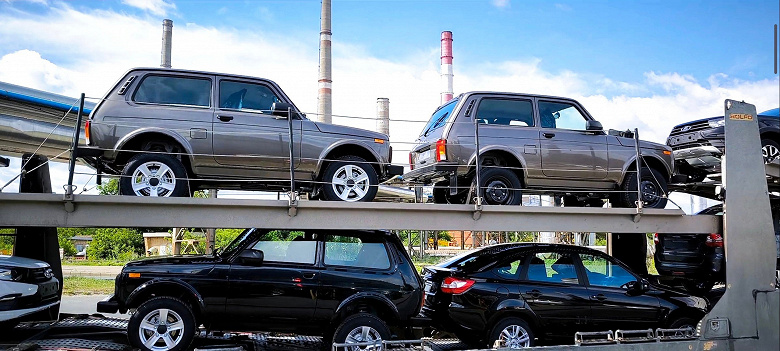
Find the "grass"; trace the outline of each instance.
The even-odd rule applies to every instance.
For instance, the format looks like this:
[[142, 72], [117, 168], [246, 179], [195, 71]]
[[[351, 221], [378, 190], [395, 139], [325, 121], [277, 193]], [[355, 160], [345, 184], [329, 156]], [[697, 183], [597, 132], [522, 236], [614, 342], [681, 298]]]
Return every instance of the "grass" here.
[[63, 265], [74, 266], [123, 266], [129, 261], [111, 260], [79, 260], [65, 259], [61, 261]]
[[64, 277], [63, 291], [63, 295], [107, 295], [114, 292], [114, 280], [90, 278], [84, 277]]

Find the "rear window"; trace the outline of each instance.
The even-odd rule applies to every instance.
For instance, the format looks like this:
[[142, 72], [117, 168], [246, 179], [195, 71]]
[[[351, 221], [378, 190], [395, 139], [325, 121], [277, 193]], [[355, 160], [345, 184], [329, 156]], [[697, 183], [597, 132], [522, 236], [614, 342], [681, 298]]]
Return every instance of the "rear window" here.
[[528, 100], [520, 100], [500, 99], [486, 98], [481, 101], [478, 108], [476, 117], [481, 124], [496, 125], [502, 125], [524, 127], [533, 127], [534, 123], [532, 102]]
[[211, 80], [206, 78], [200, 78], [150, 75], [144, 78], [140, 84], [133, 97], [134, 102], [174, 105], [209, 107], [212, 87]]
[[325, 243], [325, 254], [324, 261], [325, 265], [378, 269], [390, 269], [390, 260], [386, 249], [384, 243], [377, 240], [363, 240], [357, 237], [337, 236], [328, 236]]
[[451, 120], [451, 116], [455, 106], [456, 106], [458, 101], [457, 99], [453, 99], [445, 105], [440, 108], [434, 113], [429, 121], [424, 128], [422, 134], [423, 136], [427, 136], [430, 132], [442, 127]]

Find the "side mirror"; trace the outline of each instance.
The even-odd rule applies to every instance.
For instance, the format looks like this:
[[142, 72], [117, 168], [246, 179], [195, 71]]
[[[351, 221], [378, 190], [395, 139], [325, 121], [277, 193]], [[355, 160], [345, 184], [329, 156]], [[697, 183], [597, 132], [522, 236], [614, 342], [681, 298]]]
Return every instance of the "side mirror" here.
[[643, 279], [637, 281], [632, 281], [625, 284], [624, 287], [627, 291], [625, 292], [630, 296], [635, 296], [640, 295], [647, 291], [649, 287], [648, 282]]
[[257, 266], [262, 264], [264, 257], [264, 253], [260, 250], [249, 249], [242, 251], [238, 258], [239, 262], [242, 264], [248, 265]]
[[591, 131], [602, 131], [603, 129], [602, 125], [600, 122], [593, 120], [587, 120], [586, 123], [586, 130]]
[[272, 115], [277, 116], [279, 116], [285, 118], [289, 118], [288, 111], [292, 111], [292, 107], [290, 104], [281, 102], [274, 102], [272, 106], [272, 112], [271, 110]]

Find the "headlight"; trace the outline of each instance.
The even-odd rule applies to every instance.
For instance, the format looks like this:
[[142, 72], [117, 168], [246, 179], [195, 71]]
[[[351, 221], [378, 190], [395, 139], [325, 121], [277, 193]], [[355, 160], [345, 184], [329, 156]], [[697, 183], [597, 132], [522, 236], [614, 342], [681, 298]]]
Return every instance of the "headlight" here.
[[7, 268], [0, 267], [0, 281], [16, 281], [20, 280], [21, 276], [21, 274], [17, 269]]
[[717, 119], [708, 120], [709, 127], [713, 128], [726, 126], [725, 125], [725, 119], [721, 118]]

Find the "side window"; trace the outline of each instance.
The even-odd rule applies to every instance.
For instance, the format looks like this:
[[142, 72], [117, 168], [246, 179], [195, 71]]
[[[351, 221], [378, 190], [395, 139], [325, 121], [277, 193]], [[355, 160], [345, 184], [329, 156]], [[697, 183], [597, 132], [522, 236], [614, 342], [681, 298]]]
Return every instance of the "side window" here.
[[578, 284], [579, 282], [573, 259], [570, 254], [565, 254], [554, 252], [542, 252], [530, 257], [526, 278], [529, 281], [557, 283]]
[[487, 98], [481, 101], [477, 110], [476, 117], [481, 124], [496, 125], [505, 125], [523, 127], [530, 127], [534, 126], [533, 112], [532, 101], [526, 100], [493, 99]]
[[386, 269], [390, 268], [390, 260], [386, 249], [384, 243], [380, 242], [366, 242], [357, 237], [337, 236], [327, 236], [325, 243], [325, 254], [324, 261], [325, 265], [380, 269]]
[[597, 255], [579, 254], [585, 269], [588, 279], [590, 285], [618, 288], [629, 282], [637, 280], [634, 276], [622, 267], [610, 261], [605, 257]]
[[567, 103], [543, 101], [538, 101], [539, 108], [541, 127], [546, 128], [554, 128], [576, 130], [586, 130], [586, 119], [574, 105]]
[[272, 92], [270, 88], [264, 85], [222, 80], [220, 83], [220, 92], [219, 107], [225, 109], [245, 110], [249, 111], [270, 113], [273, 103], [282, 101]]
[[495, 275], [503, 279], [519, 279], [519, 273], [525, 260], [525, 256], [520, 257], [516, 257], [500, 264], [491, 270]]
[[317, 244], [316, 238], [308, 237], [302, 232], [273, 231], [268, 233], [251, 248], [263, 251], [264, 255], [263, 260], [267, 262], [291, 263], [300, 264], [314, 264], [316, 252]]
[[210, 106], [212, 84], [210, 79], [192, 78], [188, 77], [156, 76], [146, 76], [140, 84], [133, 97], [133, 101], [144, 103], [197, 106], [208, 107]]

